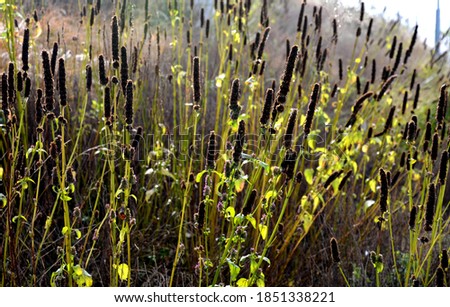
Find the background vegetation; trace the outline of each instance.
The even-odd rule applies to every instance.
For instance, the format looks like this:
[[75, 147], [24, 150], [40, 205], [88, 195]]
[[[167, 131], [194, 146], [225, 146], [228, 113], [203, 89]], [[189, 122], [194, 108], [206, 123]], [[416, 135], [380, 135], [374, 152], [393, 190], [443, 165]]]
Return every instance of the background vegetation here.
[[448, 67], [446, 54], [434, 54], [417, 35], [417, 28], [406, 28], [399, 20], [389, 21], [365, 14], [363, 3], [358, 10], [345, 8], [337, 2], [232, 0], [226, 1], [173, 0], [149, 1], [22, 1], [0, 0], [2, 63], [0, 131], [0, 273], [2, 286], [267, 286], [448, 286], [449, 215], [447, 98]]

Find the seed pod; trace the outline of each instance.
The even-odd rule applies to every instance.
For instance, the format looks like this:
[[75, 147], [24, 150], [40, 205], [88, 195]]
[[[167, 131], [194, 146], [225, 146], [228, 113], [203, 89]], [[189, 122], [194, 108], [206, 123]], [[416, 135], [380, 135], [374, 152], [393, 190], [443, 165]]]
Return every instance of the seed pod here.
[[389, 58], [392, 59], [393, 59], [393, 58], [395, 54], [396, 45], [397, 41], [397, 36], [394, 36], [391, 46], [391, 48], [389, 54]]
[[27, 76], [25, 79], [25, 80], [24, 97], [27, 98], [30, 96], [31, 88], [31, 79]]
[[417, 108], [419, 100], [420, 94], [420, 84], [419, 82], [416, 86], [416, 90], [413, 104], [413, 109], [415, 110]]
[[432, 146], [431, 153], [431, 157], [432, 161], [435, 161], [437, 159], [439, 146], [439, 136], [437, 132], [433, 135]]
[[22, 62], [23, 64], [22, 68], [24, 71], [28, 71], [29, 67], [28, 59], [29, 53], [29, 33], [30, 33], [28, 28], [27, 27], [24, 31], [23, 41], [22, 48]]
[[49, 55], [47, 51], [43, 50], [41, 56], [42, 54], [43, 66], [44, 78], [45, 100], [45, 107], [47, 111], [51, 112], [53, 109], [54, 94], [53, 79], [51, 71]]
[[51, 60], [51, 68], [52, 76], [55, 76], [56, 64], [57, 60], [58, 48], [58, 43], [56, 42], [54, 42], [52, 51]]
[[424, 230], [427, 231], [431, 231], [434, 217], [435, 204], [436, 200], [436, 195], [434, 182], [428, 185], [428, 194], [426, 203], [425, 222]]
[[338, 188], [339, 191], [342, 191], [346, 183], [351, 176], [353, 172], [351, 171], [353, 170], [351, 170], [347, 172], [340, 182]]
[[105, 60], [103, 55], [99, 55], [98, 59], [99, 65], [99, 78], [100, 84], [104, 86], [107, 85], [108, 81], [108, 78], [106, 77]]
[[125, 94], [125, 92], [126, 88], [129, 77], [128, 74], [128, 67], [127, 54], [127, 50], [125, 46], [122, 46], [121, 49], [121, 57], [120, 70], [121, 82], [122, 88]]
[[337, 24], [336, 18], [334, 18], [332, 22], [333, 35], [332, 36], [332, 43], [337, 44], [338, 39]]
[[266, 62], [267, 61], [262, 61], [260, 70], [259, 75], [262, 76], [263, 76], [265, 70]]
[[341, 259], [340, 260], [340, 255], [337, 241], [333, 236], [330, 241], [331, 252], [332, 258], [335, 263], [340, 263]]
[[301, 31], [303, 19], [305, 7], [305, 3], [303, 2], [302, 2], [299, 15], [297, 23], [297, 32], [300, 32]]
[[386, 121], [385, 124], [384, 128], [382, 132], [374, 136], [377, 137], [378, 137], [386, 133], [392, 126], [393, 119], [395, 111], [396, 106], [392, 106], [390, 110], [390, 112]]
[[383, 97], [385, 93], [388, 89], [389, 87], [392, 83], [397, 77], [397, 75], [392, 75], [384, 82], [380, 91], [378, 95], [377, 96], [377, 101], [380, 101], [382, 97]]
[[375, 83], [376, 75], [376, 60], [374, 59], [373, 58], [372, 63], [371, 79], [370, 83], [373, 84]]
[[92, 83], [92, 68], [88, 63], [86, 66], [86, 88], [89, 93], [91, 91]]
[[111, 116], [111, 104], [110, 89], [107, 85], [104, 89], [104, 100], [103, 98], [104, 106], [104, 116], [108, 121]]
[[361, 28], [359, 25], [356, 32], [356, 37], [359, 37], [361, 34]]
[[445, 84], [441, 86], [440, 92], [440, 96], [439, 101], [437, 107], [436, 115], [436, 119], [439, 125], [441, 125], [443, 122], [445, 115], [445, 106], [447, 103], [447, 97], [448, 95], [446, 89], [447, 85]]
[[60, 57], [58, 65], [59, 89], [60, 99], [60, 105], [62, 106], [66, 106], [67, 104], [67, 97], [66, 82], [65, 63], [64, 59]]
[[406, 64], [408, 60], [408, 59], [412, 53], [413, 49], [417, 39], [418, 25], [416, 25], [414, 29], [413, 35], [411, 39], [410, 45], [405, 55], [404, 64]]
[[324, 184], [324, 188], [327, 189], [330, 184], [340, 176], [343, 172], [341, 169], [340, 171], [336, 171], [334, 172], [329, 176]]
[[305, 139], [308, 136], [311, 130], [312, 123], [315, 110], [317, 103], [319, 100], [321, 86], [320, 83], [316, 83], [311, 94], [310, 100], [308, 105], [308, 109], [304, 126]]
[[338, 64], [339, 62], [338, 66], [339, 64], [339, 80], [342, 81], [343, 79], [343, 65], [342, 60], [340, 57]]
[[202, 29], [204, 26], [204, 20], [205, 22], [204, 17], [204, 9], [202, 6], [200, 14], [200, 25]]
[[365, 7], [364, 2], [361, 2], [360, 11], [360, 22], [363, 22], [365, 10]]
[[401, 41], [398, 47], [396, 59], [394, 63], [393, 69], [390, 71], [391, 75], [395, 73], [395, 72], [398, 68], [400, 64], [403, 49], [403, 45]]
[[295, 165], [297, 157], [297, 152], [289, 148], [286, 152], [284, 159], [281, 164], [281, 172], [286, 174], [287, 181], [293, 178]]
[[17, 90], [18, 92], [22, 92], [23, 88], [23, 81], [22, 72], [20, 71], [18, 72], [17, 73]]
[[40, 125], [43, 115], [43, 109], [42, 102], [43, 92], [41, 88], [37, 89], [37, 99], [35, 105], [35, 117], [37, 125]]
[[369, 42], [371, 34], [373, 23], [373, 18], [371, 18], [369, 22], [368, 28], [366, 36], [366, 42]]
[[116, 69], [119, 68], [119, 32], [117, 16], [113, 16], [112, 19], [111, 25], [112, 31], [112, 35], [111, 39], [112, 47], [113, 67]]
[[133, 82], [130, 80], [128, 80], [126, 87], [126, 94], [125, 113], [126, 122], [128, 125], [132, 125], [133, 121]]
[[334, 98], [336, 95], [338, 88], [337, 84], [335, 83], [332, 90], [331, 94], [331, 98]]
[[198, 229], [203, 229], [205, 216], [205, 202], [203, 201], [201, 201], [199, 205], [199, 208], [197, 217], [197, 221]]
[[233, 159], [236, 165], [240, 162], [244, 144], [245, 142], [245, 123], [242, 119], [239, 123], [238, 130], [236, 137], [233, 154]]
[[210, 21], [209, 19], [206, 20], [205, 35], [206, 39], [210, 38], [209, 37]]
[[138, 146], [140, 141], [142, 138], [142, 134], [143, 130], [142, 126], [138, 126], [137, 129], [136, 133], [132, 141], [132, 143], [131, 145], [134, 150], [136, 150]]
[[415, 82], [416, 74], [416, 69], [414, 69], [413, 72], [411, 79], [410, 88], [410, 90], [412, 90], [414, 86]]
[[256, 199], [257, 195], [257, 190], [255, 189], [253, 189], [250, 194], [243, 208], [242, 213], [245, 217], [246, 216], [252, 213], [254, 204], [255, 204]]
[[289, 117], [288, 122], [286, 129], [286, 131], [284, 137], [284, 146], [286, 149], [290, 149], [292, 145], [293, 132], [295, 125], [297, 113], [297, 109], [292, 109]]
[[407, 137], [407, 139], [409, 142], [413, 142], [415, 140], [416, 132], [416, 127], [417, 127], [414, 121], [410, 121], [408, 124]]
[[241, 112], [241, 107], [238, 103], [240, 96], [240, 83], [239, 79], [234, 79], [232, 83], [232, 85], [230, 95], [229, 106], [230, 112], [230, 116], [232, 120], [237, 120], [239, 116], [240, 110]]
[[448, 150], [447, 152], [446, 150], [442, 152], [441, 157], [440, 163], [439, 178], [439, 182], [442, 184], [440, 185], [445, 185], [445, 182], [447, 177], [448, 165], [448, 161], [449, 157], [448, 154]]
[[387, 211], [388, 191], [388, 183], [387, 179], [386, 172], [381, 168], [379, 172], [380, 176], [381, 193], [380, 198], [380, 210], [382, 214], [386, 212]]
[[269, 36], [271, 28], [269, 27], [267, 27], [264, 32], [262, 39], [258, 47], [257, 58], [259, 60], [261, 60], [263, 55], [264, 50], [266, 42]]
[[272, 108], [273, 98], [273, 89], [270, 88], [266, 90], [265, 101], [262, 113], [260, 120], [261, 125], [263, 126], [267, 125], [268, 122], [270, 117], [270, 113]]
[[415, 206], [414, 205], [411, 209], [409, 219], [409, 226], [410, 230], [413, 230], [415, 227], [417, 212], [417, 207]]
[[55, 162], [59, 154], [59, 151], [57, 145], [55, 141], [53, 141], [50, 143], [50, 147], [49, 152], [51, 157]]
[[216, 146], [216, 139], [215, 132], [213, 131], [211, 131], [209, 136], [209, 140], [208, 144], [206, 160], [206, 165], [207, 169], [215, 169], [215, 162], [217, 157]]
[[6, 73], [3, 73], [2, 76], [1, 88], [2, 96], [2, 109], [4, 113], [5, 118], [7, 118], [9, 114], [8, 99], [8, 77]]
[[8, 66], [8, 84], [7, 82], [8, 88], [8, 101], [10, 106], [12, 107], [14, 106], [15, 98], [15, 68], [14, 63], [10, 62]]
[[404, 94], [402, 106], [402, 115], [404, 115], [406, 110], [408, 97], [408, 91], [405, 91]]
[[200, 62], [199, 57], [194, 57], [193, 60], [193, 82], [194, 96], [193, 94], [195, 106], [200, 104], [201, 95], [200, 90], [201, 92], [200, 85]]

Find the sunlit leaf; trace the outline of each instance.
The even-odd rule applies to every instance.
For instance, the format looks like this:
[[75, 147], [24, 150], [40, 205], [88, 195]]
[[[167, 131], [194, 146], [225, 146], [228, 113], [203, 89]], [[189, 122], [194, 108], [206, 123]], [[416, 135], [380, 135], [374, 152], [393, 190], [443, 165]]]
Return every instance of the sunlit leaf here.
[[258, 287], [265, 287], [265, 284], [264, 279], [260, 278], [258, 279], [257, 279], [256, 283]]
[[128, 279], [129, 269], [128, 265], [126, 263], [122, 263], [121, 265], [120, 263], [117, 269], [117, 270], [119, 277], [122, 281], [126, 281]]
[[310, 185], [312, 185], [313, 181], [314, 170], [309, 168], [304, 171], [304, 175], [306, 182]]
[[76, 238], [79, 239], [81, 238], [81, 231], [78, 229], [76, 229], [74, 230], [76, 234]]
[[230, 206], [225, 210], [226, 214], [226, 218], [231, 218], [232, 220], [235, 216], [235, 209], [232, 207]]
[[245, 180], [244, 178], [240, 178], [235, 181], [235, 189], [237, 193], [241, 192], [244, 189], [245, 185]]
[[259, 224], [258, 228], [259, 228], [260, 233], [263, 240], [266, 240], [268, 233], [268, 229], [267, 225]]
[[247, 215], [246, 219], [250, 222], [254, 229], [256, 229], [256, 219], [253, 217], [249, 215]]
[[197, 183], [200, 183], [201, 179], [203, 175], [204, 174], [208, 171], [207, 170], [203, 170], [203, 171], [197, 174], [195, 180]]
[[236, 285], [239, 287], [248, 287], [248, 280], [245, 278], [241, 278], [237, 281]]
[[240, 272], [241, 268], [233, 262], [228, 258], [226, 260], [229, 266], [230, 270], [230, 275], [231, 281], [236, 281], [237, 277]]

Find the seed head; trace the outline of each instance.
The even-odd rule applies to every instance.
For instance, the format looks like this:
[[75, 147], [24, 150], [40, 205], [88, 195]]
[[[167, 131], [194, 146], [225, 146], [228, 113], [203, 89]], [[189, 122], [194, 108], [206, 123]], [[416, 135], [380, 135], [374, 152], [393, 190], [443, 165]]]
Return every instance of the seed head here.
[[310, 134], [313, 118], [317, 103], [318, 103], [320, 94], [321, 87], [321, 83], [316, 83], [311, 94], [306, 117], [304, 128], [305, 137], [306, 137]]
[[425, 222], [424, 230], [427, 231], [431, 231], [434, 217], [435, 204], [436, 200], [436, 195], [434, 182], [428, 185], [428, 194], [426, 203]]
[[126, 87], [126, 94], [125, 113], [126, 122], [128, 125], [132, 125], [133, 121], [133, 82], [130, 80], [128, 80]]
[[444, 112], [446, 104], [447, 104], [447, 98], [448, 94], [446, 90], [447, 85], [445, 84], [441, 86], [440, 92], [440, 96], [439, 101], [437, 106], [436, 117], [438, 124], [442, 124], [445, 116], [445, 112]]
[[284, 146], [286, 149], [290, 149], [292, 145], [293, 131], [295, 126], [297, 114], [297, 109], [292, 109], [289, 117], [288, 122], [286, 129], [286, 132], [284, 136]]
[[267, 125], [268, 121], [269, 121], [272, 107], [273, 99], [273, 89], [270, 88], [266, 90], [265, 101], [262, 113], [260, 120], [261, 125], [263, 126]]
[[409, 227], [412, 231], [414, 229], [416, 221], [417, 211], [417, 207], [415, 206], [414, 205], [411, 209], [409, 219]]
[[381, 168], [379, 172], [380, 176], [381, 191], [380, 200], [380, 210], [382, 214], [387, 211], [388, 191], [388, 182], [386, 174], [386, 172]]
[[340, 263], [341, 259], [340, 260], [340, 255], [337, 241], [333, 236], [330, 241], [331, 252], [332, 258], [335, 263]]
[[111, 25], [112, 29], [112, 39], [111, 37], [112, 48], [113, 66], [115, 69], [119, 68], [119, 32], [118, 21], [117, 16], [113, 16], [112, 19]]
[[432, 161], [436, 161], [438, 155], [439, 143], [439, 134], [436, 132], [433, 136], [431, 152], [431, 157]]
[[447, 179], [448, 163], [449, 156], [447, 150], [446, 150], [442, 152], [441, 156], [440, 165], [439, 178], [439, 182], [443, 185], [445, 185], [446, 177]]
[[236, 120], [238, 119], [241, 108], [241, 107], [238, 103], [240, 96], [240, 83], [239, 79], [234, 79], [232, 83], [231, 91], [230, 95], [229, 106], [230, 112], [230, 116], [232, 120]]
[[88, 63], [86, 66], [86, 88], [89, 93], [91, 91], [92, 83], [92, 68]]
[[28, 71], [29, 67], [28, 59], [29, 55], [29, 35], [30, 33], [28, 28], [27, 27], [24, 31], [23, 41], [22, 48], [22, 61], [23, 65], [22, 68], [24, 71]]
[[200, 62], [199, 57], [194, 57], [193, 60], [193, 84], [194, 96], [193, 94], [195, 106], [200, 104], [201, 95], [200, 90], [201, 92], [200, 85]]
[[104, 89], [104, 101], [103, 99], [104, 105], [104, 116], [108, 121], [111, 116], [111, 102], [110, 91], [110, 87], [106, 86]]
[[121, 49], [121, 58], [120, 69], [121, 83], [123, 91], [125, 92], [128, 80], [129, 79], [128, 74], [128, 67], [127, 54], [127, 50], [125, 46], [122, 46]]
[[206, 160], [206, 165], [207, 169], [215, 169], [215, 162], [217, 158], [216, 143], [216, 136], [214, 131], [211, 131], [209, 136], [209, 140], [208, 144]]
[[245, 142], [245, 123], [242, 119], [239, 123], [238, 131], [236, 135], [235, 145], [234, 146], [233, 159], [236, 165], [240, 162], [244, 144]]
[[67, 104], [67, 96], [66, 81], [65, 62], [63, 58], [59, 59], [58, 67], [59, 87], [60, 101], [60, 105], [62, 106], [66, 106]]
[[99, 65], [99, 76], [100, 84], [104, 86], [107, 85], [108, 81], [108, 78], [106, 77], [105, 60], [103, 55], [99, 55], [98, 59]]
[[43, 66], [44, 78], [45, 100], [45, 106], [46, 110], [50, 112], [52, 111], [54, 107], [53, 105], [54, 97], [53, 76], [51, 71], [49, 55], [47, 51], [43, 50], [41, 56], [42, 54]]

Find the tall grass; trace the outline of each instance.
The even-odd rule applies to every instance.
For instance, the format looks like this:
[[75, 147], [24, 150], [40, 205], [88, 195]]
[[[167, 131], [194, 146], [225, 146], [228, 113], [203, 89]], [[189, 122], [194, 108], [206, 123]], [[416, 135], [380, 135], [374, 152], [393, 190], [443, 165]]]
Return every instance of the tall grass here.
[[[366, 15], [363, 3], [358, 11], [316, 2], [280, 1], [161, 1], [79, 1], [78, 5], [66, 4], [56, 14], [55, 3], [33, 2], [27, 5], [10, 0], [1, 5], [3, 32], [1, 47], [8, 57], [2, 73], [1, 155], [0, 170], [1, 286], [219, 286], [415, 286], [448, 285], [449, 212], [448, 175], [447, 59], [419, 43], [418, 28], [408, 29], [399, 22]], [[64, 15], [64, 10], [80, 10], [80, 17]], [[360, 19], [348, 20], [342, 17], [349, 12]], [[51, 15], [61, 14], [61, 21]]]

